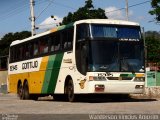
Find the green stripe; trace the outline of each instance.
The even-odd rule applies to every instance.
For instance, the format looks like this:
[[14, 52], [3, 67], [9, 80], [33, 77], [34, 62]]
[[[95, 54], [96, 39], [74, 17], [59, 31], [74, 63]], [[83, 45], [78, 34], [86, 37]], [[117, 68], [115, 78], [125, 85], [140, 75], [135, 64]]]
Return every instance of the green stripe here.
[[47, 93], [48, 88], [49, 84], [49, 82], [51, 79], [51, 77], [53, 66], [55, 59], [56, 55], [53, 55], [49, 57], [48, 63], [46, 71], [43, 85], [42, 89], [42, 93]]
[[55, 61], [53, 65], [53, 70], [52, 71], [51, 78], [48, 89], [48, 93], [54, 93], [57, 81], [59, 74], [60, 69], [62, 61], [62, 60], [64, 53], [60, 54], [57, 54], [55, 60]]
[[42, 93], [54, 93], [57, 81], [59, 74], [60, 69], [62, 61], [62, 60], [64, 53], [60, 53], [62, 54], [53, 55], [49, 57], [49, 61], [47, 67], [47, 69], [45, 75], [45, 79], [43, 84]]

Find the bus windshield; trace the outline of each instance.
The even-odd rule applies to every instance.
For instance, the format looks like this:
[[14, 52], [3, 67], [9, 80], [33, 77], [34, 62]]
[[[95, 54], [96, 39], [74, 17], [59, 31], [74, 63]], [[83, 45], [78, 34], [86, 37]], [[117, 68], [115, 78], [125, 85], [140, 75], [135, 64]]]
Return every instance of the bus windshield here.
[[122, 39], [126, 40], [124, 39], [128, 40], [126, 39], [131, 40], [137, 40], [141, 39], [141, 36], [139, 27], [135, 27], [131, 26], [133, 27], [129, 26], [130, 27], [126, 26], [113, 26], [98, 24], [92, 24], [91, 27], [92, 37], [98, 37], [113, 38], [118, 38], [124, 40]]
[[102, 71], [111, 72], [144, 72], [144, 68], [143, 49], [143, 45], [138, 43], [139, 42], [126, 42], [108, 41], [101, 41], [97, 40], [99, 41], [90, 41], [89, 46], [89, 67], [89, 71], [94, 71], [98, 72]]
[[76, 61], [77, 67], [80, 72], [85, 75], [86, 72], [139, 72], [144, 72], [144, 47], [139, 26], [117, 25], [92, 24], [88, 25], [89, 24], [82, 24], [77, 27], [77, 33], [76, 54]]
[[[141, 38], [140, 27], [134, 26], [113, 26], [98, 24], [91, 24], [91, 34], [93, 38], [89, 43], [89, 67], [89, 71], [108, 71], [131, 72], [144, 72], [144, 60], [143, 58], [144, 54], [143, 48], [143, 43], [141, 40], [140, 42]], [[107, 38], [108, 39], [103, 39], [103, 38]]]

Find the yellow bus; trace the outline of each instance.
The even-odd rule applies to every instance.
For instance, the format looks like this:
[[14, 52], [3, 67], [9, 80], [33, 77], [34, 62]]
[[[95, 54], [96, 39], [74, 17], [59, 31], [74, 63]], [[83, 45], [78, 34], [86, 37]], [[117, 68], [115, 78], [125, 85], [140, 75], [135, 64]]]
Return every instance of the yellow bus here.
[[81, 20], [70, 24], [57, 27], [43, 33], [21, 40], [14, 41], [10, 46], [8, 77], [9, 92], [17, 93], [21, 99], [37, 99], [39, 96], [50, 95], [57, 99], [63, 97], [71, 102], [76, 99], [77, 95], [84, 94], [120, 94], [143, 93], [145, 81], [144, 47], [144, 42], [141, 33], [140, 25], [138, 23], [118, 20], [100, 19], [88, 19], [86, 20]]

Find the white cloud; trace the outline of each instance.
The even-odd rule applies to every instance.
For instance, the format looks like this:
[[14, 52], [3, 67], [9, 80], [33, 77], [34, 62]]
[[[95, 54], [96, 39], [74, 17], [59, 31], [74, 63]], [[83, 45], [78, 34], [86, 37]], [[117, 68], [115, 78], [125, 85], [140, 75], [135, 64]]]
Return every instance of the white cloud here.
[[139, 16], [135, 19], [138, 21], [144, 21], [146, 17], [144, 16]]
[[[126, 20], [126, 15], [125, 10], [117, 10], [120, 9], [113, 6], [111, 6], [106, 8], [105, 9], [106, 15], [109, 19], [113, 19]], [[133, 11], [130, 10], [129, 13], [129, 17], [133, 15]]]
[[51, 16], [47, 18], [43, 21], [43, 22], [38, 25], [39, 29], [47, 29], [52, 28], [58, 25], [60, 25], [58, 24], [62, 22], [62, 18], [58, 17], [59, 16], [54, 16], [54, 18], [51, 18]]

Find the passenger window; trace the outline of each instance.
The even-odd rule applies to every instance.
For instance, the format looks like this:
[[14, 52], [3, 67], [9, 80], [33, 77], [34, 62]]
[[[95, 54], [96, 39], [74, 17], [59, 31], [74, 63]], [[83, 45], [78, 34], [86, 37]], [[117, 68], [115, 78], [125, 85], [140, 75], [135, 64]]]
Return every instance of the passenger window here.
[[38, 55], [39, 52], [38, 47], [38, 43], [37, 40], [34, 44], [34, 56]]
[[52, 53], [55, 49], [55, 35], [54, 37], [53, 35], [49, 37], [49, 40], [50, 50]]
[[48, 53], [48, 40], [45, 38], [43, 38], [40, 42], [40, 52], [41, 54], [46, 53]]
[[57, 34], [55, 40], [55, 51], [56, 51], [60, 50], [60, 34]]
[[73, 33], [74, 35], [73, 29], [70, 29], [68, 32], [67, 42], [67, 46], [70, 50], [70, 47], [72, 50], [73, 44]]
[[29, 58], [29, 47], [27, 43], [25, 46], [25, 58]]
[[61, 33], [61, 42], [62, 40], [61, 44], [62, 42], [61, 46], [62, 50], [65, 49], [67, 49], [68, 45], [67, 47], [67, 42], [68, 36], [67, 35], [67, 31], [65, 31]]
[[22, 60], [24, 56], [23, 53], [23, 48], [24, 50], [23, 44], [22, 47], [21, 45], [19, 49], [20, 51], [20, 60]]

